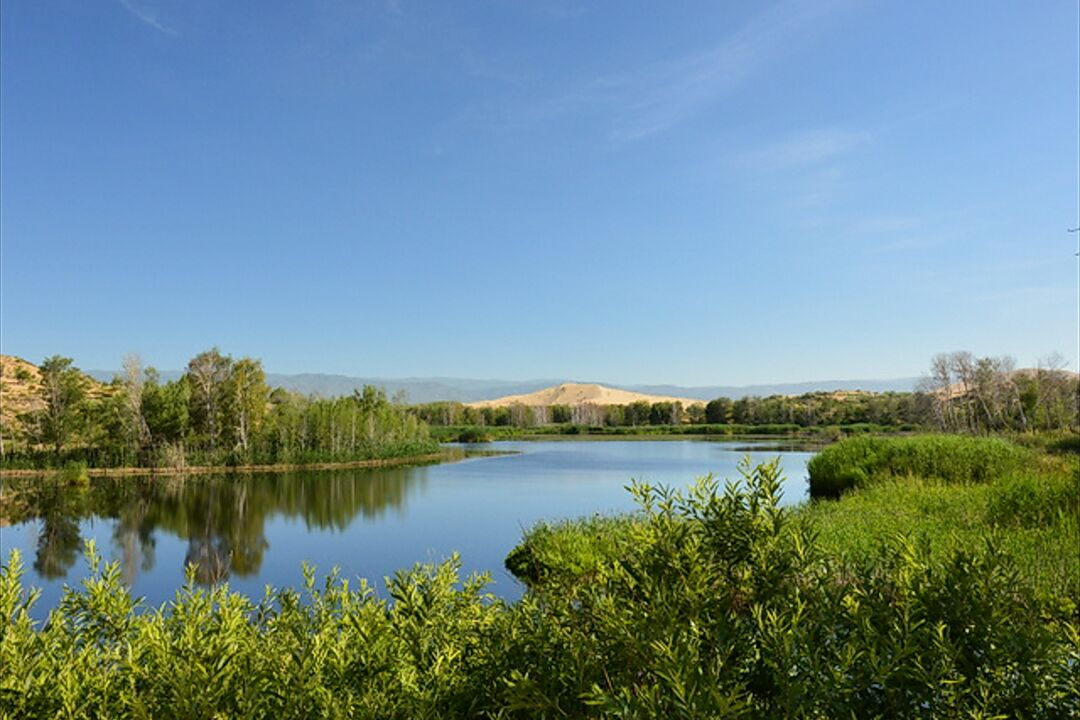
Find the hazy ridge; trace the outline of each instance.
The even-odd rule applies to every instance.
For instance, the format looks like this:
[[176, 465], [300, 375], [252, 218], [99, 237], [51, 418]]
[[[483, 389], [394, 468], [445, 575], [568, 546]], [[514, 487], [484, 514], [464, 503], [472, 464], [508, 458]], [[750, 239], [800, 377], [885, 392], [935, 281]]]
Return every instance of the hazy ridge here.
[[[644, 394], [681, 397], [703, 400], [725, 397], [736, 399], [744, 396], [793, 395], [816, 391], [859, 390], [874, 392], [904, 392], [913, 390], [919, 378], [833, 380], [737, 386], [726, 385], [704, 386], [683, 386], [668, 384], [643, 384], [625, 385], [601, 381], [583, 381], [566, 378], [538, 379], [521, 381], [440, 377], [396, 378], [363, 377], [315, 373], [289, 374], [267, 373], [267, 381], [269, 385], [307, 394], [317, 394], [328, 397], [350, 394], [355, 388], [370, 385], [381, 387], [391, 396], [403, 390], [412, 404], [447, 400], [465, 403], [492, 400], [508, 395], [527, 394], [565, 383], [587, 382]], [[85, 373], [102, 382], [109, 382], [117, 371], [90, 370]], [[178, 379], [182, 374], [181, 370], [160, 371], [162, 380]]]

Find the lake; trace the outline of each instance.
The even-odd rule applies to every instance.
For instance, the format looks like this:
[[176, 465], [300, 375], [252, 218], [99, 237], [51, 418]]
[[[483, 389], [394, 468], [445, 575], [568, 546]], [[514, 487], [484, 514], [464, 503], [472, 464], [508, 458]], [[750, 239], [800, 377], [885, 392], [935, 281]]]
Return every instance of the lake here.
[[134, 594], [155, 605], [170, 599], [183, 582], [185, 564], [197, 561], [199, 582], [228, 581], [232, 588], [258, 599], [265, 585], [300, 585], [302, 562], [312, 562], [321, 576], [337, 565], [345, 578], [369, 577], [383, 593], [382, 578], [415, 563], [437, 561], [459, 551], [465, 572], [491, 572], [494, 592], [507, 599], [519, 598], [523, 587], [502, 567], [505, 556], [535, 522], [635, 509], [626, 485], [633, 479], [682, 487], [710, 471], [720, 478], [737, 478], [736, 463], [748, 453], [754, 463], [780, 456], [785, 474], [784, 504], [798, 503], [807, 497], [806, 464], [812, 453], [787, 450], [773, 444], [682, 440], [495, 442], [481, 447], [507, 455], [469, 454], [459, 461], [429, 466], [168, 478], [95, 479], [89, 491], [59, 489], [53, 484], [34, 480], [38, 488], [7, 509], [0, 535], [5, 563], [12, 547], [21, 550], [27, 570], [23, 583], [43, 589], [36, 616], [42, 617], [56, 604], [65, 583], [76, 584], [87, 572], [82, 543], [93, 538], [105, 559], [119, 561], [123, 577]]

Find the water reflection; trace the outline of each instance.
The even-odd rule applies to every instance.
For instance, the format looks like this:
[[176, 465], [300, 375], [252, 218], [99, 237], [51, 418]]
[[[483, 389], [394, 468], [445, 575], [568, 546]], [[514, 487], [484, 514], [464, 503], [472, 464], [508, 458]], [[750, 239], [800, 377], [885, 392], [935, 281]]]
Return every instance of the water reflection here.
[[196, 578], [206, 585], [234, 576], [247, 577], [258, 574], [267, 548], [266, 523], [276, 515], [301, 521], [310, 529], [344, 531], [357, 516], [374, 520], [390, 510], [402, 512], [410, 494], [423, 491], [428, 481], [426, 468], [402, 468], [159, 478], [114, 478], [94, 480], [88, 488], [73, 488], [52, 480], [32, 479], [6, 489], [0, 508], [0, 526], [36, 522], [38, 529], [33, 568], [44, 579], [64, 578], [81, 555], [83, 541], [80, 532], [81, 522], [98, 518], [115, 520], [112, 537], [125, 581], [131, 586], [140, 572], [149, 572], [155, 565], [156, 535], [160, 530], [187, 541], [185, 563], [197, 564]]

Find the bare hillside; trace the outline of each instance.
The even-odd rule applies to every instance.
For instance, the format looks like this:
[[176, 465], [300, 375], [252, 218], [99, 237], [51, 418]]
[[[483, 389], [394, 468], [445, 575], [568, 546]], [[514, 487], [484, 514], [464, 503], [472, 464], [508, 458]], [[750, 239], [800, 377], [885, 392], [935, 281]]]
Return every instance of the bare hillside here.
[[[28, 361], [18, 357], [9, 355], [0, 355], [0, 428], [6, 438], [22, 435], [23, 424], [19, 416], [45, 408], [40, 395], [40, 382], [41, 374], [39, 368]], [[83, 378], [89, 398], [94, 399], [106, 396], [109, 391], [106, 385], [85, 375]]]
[[558, 405], [626, 405], [641, 401], [652, 403], [661, 402], [680, 402], [685, 407], [704, 404], [703, 400], [646, 394], [613, 388], [597, 384], [565, 383], [527, 394], [509, 395], [491, 400], [469, 403], [469, 407], [504, 407], [518, 404], [534, 407]]

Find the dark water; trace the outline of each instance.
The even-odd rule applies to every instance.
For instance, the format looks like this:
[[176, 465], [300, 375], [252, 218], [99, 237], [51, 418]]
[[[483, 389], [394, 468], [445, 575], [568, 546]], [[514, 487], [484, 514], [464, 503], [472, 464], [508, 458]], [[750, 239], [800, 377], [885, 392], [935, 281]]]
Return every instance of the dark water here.
[[493, 443], [484, 449], [512, 451], [517, 454], [479, 457], [433, 466], [224, 476], [192, 476], [185, 479], [124, 478], [94, 481], [89, 491], [62, 489], [40, 481], [16, 503], [9, 503], [0, 533], [5, 562], [12, 547], [21, 550], [27, 571], [23, 582], [43, 589], [37, 615], [42, 617], [56, 604], [64, 583], [75, 584], [87, 573], [82, 551], [84, 540], [94, 539], [103, 557], [120, 562], [123, 577], [136, 595], [155, 605], [168, 601], [183, 582], [186, 563], [197, 562], [200, 582], [228, 581], [233, 589], [261, 597], [265, 585], [299, 585], [301, 562], [311, 561], [321, 574], [338, 565], [344, 577], [362, 576], [378, 582], [398, 569], [460, 553], [465, 572], [490, 571], [494, 582], [492, 590], [507, 599], [519, 596], [522, 588], [503, 568], [503, 559], [528, 527], [538, 521], [633, 509], [633, 501], [624, 488], [632, 478], [682, 487], [709, 471], [721, 478], [736, 478], [736, 463], [749, 452], [754, 463], [781, 456], [786, 477], [784, 501], [792, 504], [806, 498], [805, 465], [812, 453], [754, 445], [693, 441], [555, 441]]

